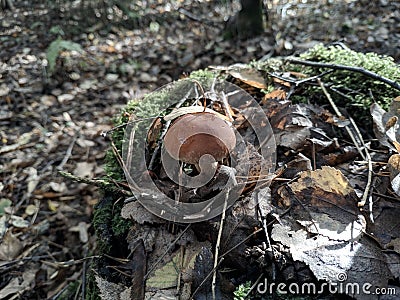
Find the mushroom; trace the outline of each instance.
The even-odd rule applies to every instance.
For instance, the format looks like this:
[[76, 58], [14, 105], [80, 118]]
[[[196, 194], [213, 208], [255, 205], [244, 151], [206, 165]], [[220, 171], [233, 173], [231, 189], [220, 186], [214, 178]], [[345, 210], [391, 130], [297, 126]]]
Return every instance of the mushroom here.
[[[168, 130], [164, 138], [164, 146], [171, 157], [182, 162], [195, 165], [198, 171], [199, 167], [207, 167], [206, 161], [210, 163], [210, 157], [206, 158], [210, 154], [217, 162], [227, 158], [229, 153], [236, 146], [236, 138], [235, 133], [231, 125], [226, 121], [222, 119], [215, 114], [207, 112], [201, 112], [199, 113], [190, 113], [183, 115], [176, 119]], [[199, 159], [206, 155], [202, 160]], [[217, 166], [214, 164], [213, 169]]]

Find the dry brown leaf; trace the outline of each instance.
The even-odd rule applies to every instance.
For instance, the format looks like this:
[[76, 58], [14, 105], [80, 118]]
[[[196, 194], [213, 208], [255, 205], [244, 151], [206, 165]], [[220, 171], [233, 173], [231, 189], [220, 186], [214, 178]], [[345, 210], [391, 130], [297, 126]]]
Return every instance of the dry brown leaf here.
[[131, 300], [131, 289], [129, 286], [129, 288], [120, 284], [113, 283], [106, 280], [97, 275], [95, 275], [96, 282], [100, 292], [100, 295], [99, 295], [102, 300]]
[[388, 169], [390, 173], [390, 179], [392, 188], [397, 195], [400, 196], [400, 154], [394, 154], [389, 158], [388, 163]]
[[323, 166], [322, 169], [314, 171], [307, 171], [302, 173], [298, 181], [293, 183], [290, 185], [294, 193], [295, 192], [300, 192], [305, 189], [310, 188], [316, 189], [320, 189], [324, 191], [346, 196], [352, 192], [353, 192], [353, 189], [347, 180], [340, 171], [336, 169], [331, 167]]
[[1, 260], [5, 261], [9, 261], [15, 259], [21, 252], [23, 248], [23, 243], [15, 236], [10, 232], [12, 231], [7, 231], [0, 245], [0, 262]]
[[262, 75], [259, 71], [253, 68], [250, 68], [246, 65], [241, 65], [237, 64], [232, 66], [228, 69], [228, 73], [233, 77], [240, 80], [249, 85], [260, 89], [266, 89], [265, 80]]
[[96, 166], [96, 164], [95, 163], [83, 162], [78, 162], [76, 166], [76, 168], [73, 173], [75, 176], [82, 177], [91, 177], [93, 176], [93, 172]]
[[145, 208], [137, 201], [133, 201], [126, 203], [123, 207], [121, 211], [121, 216], [126, 219], [131, 219], [140, 224], [148, 223], [152, 224], [153, 223], [165, 223], [165, 220], [162, 219], [158, 217], [150, 212]]

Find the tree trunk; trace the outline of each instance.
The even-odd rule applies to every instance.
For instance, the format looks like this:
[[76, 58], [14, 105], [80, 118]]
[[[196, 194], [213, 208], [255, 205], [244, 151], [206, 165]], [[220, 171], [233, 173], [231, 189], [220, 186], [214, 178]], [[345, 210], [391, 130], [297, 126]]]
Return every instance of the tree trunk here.
[[12, 0], [1, 0], [1, 8], [4, 10], [8, 9], [13, 10], [14, 10], [14, 6]]
[[263, 33], [264, 31], [263, 17], [262, 0], [240, 0], [242, 8], [238, 13], [227, 21], [225, 32], [225, 37], [229, 38], [233, 38], [237, 37], [241, 39], [246, 39], [257, 36]]

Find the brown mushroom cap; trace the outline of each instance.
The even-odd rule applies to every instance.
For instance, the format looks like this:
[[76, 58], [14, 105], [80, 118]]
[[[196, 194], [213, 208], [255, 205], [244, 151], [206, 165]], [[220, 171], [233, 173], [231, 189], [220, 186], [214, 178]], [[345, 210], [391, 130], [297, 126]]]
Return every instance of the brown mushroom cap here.
[[201, 157], [206, 154], [213, 156], [216, 161], [220, 161], [228, 156], [228, 153], [235, 147], [236, 139], [234, 131], [230, 124], [213, 113], [202, 112], [198, 113], [186, 114], [176, 119], [168, 130], [164, 138], [164, 145], [170, 156], [177, 160], [180, 160], [186, 163], [197, 165]]

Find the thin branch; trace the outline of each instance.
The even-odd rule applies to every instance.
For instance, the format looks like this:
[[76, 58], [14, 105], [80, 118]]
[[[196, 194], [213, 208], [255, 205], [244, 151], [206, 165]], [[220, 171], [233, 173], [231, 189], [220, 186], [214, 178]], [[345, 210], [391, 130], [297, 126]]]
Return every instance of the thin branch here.
[[[358, 204], [359, 207], [363, 207], [367, 200], [369, 193], [371, 185], [372, 179], [372, 160], [358, 127], [354, 121], [350, 116], [349, 119], [350, 122], [355, 131], [356, 135], [354, 135], [352, 131], [348, 125], [344, 126], [346, 130], [353, 142], [358, 151], [364, 160], [366, 160], [368, 164], [368, 170], [367, 183], [360, 202]], [[338, 117], [342, 117], [343, 116], [337, 107], [332, 98], [326, 89], [324, 85], [320, 79], [317, 79], [318, 83], [331, 105]]]
[[144, 277], [145, 281], [148, 277], [154, 270], [157, 266], [168, 253], [175, 245], [186, 232], [189, 228], [190, 228], [191, 224], [188, 224], [185, 228], [178, 236], [168, 247], [163, 254], [154, 264], [145, 275]]
[[324, 63], [311, 61], [307, 61], [301, 60], [294, 58], [288, 58], [286, 61], [290, 63], [297, 64], [299, 64], [307, 66], [323, 68], [328, 68], [336, 70], [343, 70], [355, 72], [359, 73], [379, 81], [383, 82], [387, 84], [391, 87], [400, 91], [400, 84], [392, 80], [385, 77], [379, 75], [373, 72], [360, 67], [348, 66], [344, 65]]

